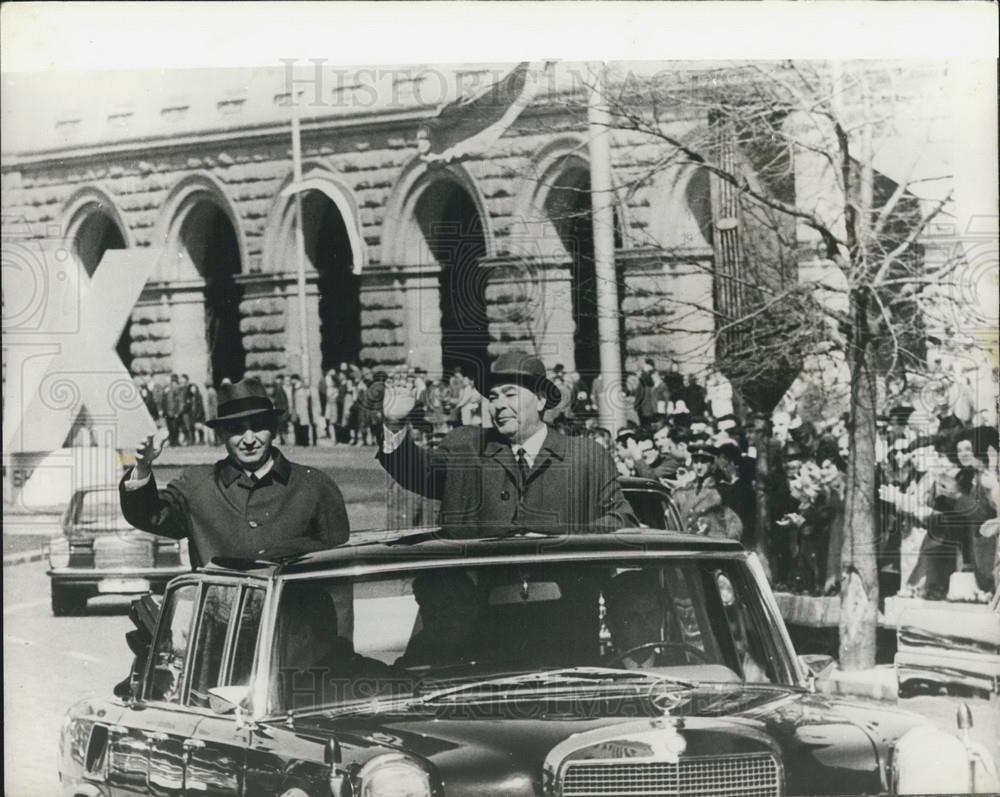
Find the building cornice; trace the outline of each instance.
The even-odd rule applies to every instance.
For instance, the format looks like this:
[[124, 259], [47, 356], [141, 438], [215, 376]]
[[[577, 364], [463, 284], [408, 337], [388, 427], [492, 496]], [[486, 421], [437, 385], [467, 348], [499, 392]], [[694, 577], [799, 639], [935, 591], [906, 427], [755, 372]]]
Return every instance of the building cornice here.
[[[194, 146], [201, 148], [215, 144], [225, 145], [240, 144], [271, 144], [290, 138], [290, 122], [270, 122], [222, 130], [210, 130], [188, 133], [181, 136], [154, 136], [113, 143], [98, 143], [77, 147], [64, 147], [29, 153], [4, 153], [2, 171], [8, 172], [30, 167], [44, 167], [55, 164], [82, 163], [98, 159], [105, 161], [114, 155], [133, 155], [149, 153], [190, 152]], [[331, 131], [377, 130], [388, 131], [419, 122], [434, 116], [438, 108], [427, 106], [408, 110], [370, 113], [302, 122], [303, 139], [310, 139]]]

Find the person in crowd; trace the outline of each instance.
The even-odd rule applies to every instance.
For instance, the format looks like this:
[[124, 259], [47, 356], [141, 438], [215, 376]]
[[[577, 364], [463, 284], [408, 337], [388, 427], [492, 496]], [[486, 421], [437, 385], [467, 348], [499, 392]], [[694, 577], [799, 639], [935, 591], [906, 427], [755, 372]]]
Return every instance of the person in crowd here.
[[830, 511], [830, 517], [823, 594], [830, 596], [839, 594], [842, 555], [844, 536], [846, 473], [846, 463], [835, 449], [821, 454], [820, 471], [821, 483], [825, 492], [825, 499]]
[[717, 453], [713, 446], [699, 445], [690, 448], [694, 478], [676, 488], [674, 495], [681, 516], [683, 527], [693, 533], [739, 540], [742, 533], [742, 525], [736, 513], [724, 504], [718, 490], [713, 472]]
[[753, 532], [756, 521], [756, 497], [753, 484], [753, 474], [745, 457], [735, 441], [728, 441], [716, 447], [716, 487], [724, 505], [734, 512], [739, 519], [742, 529], [741, 537], [744, 545], [751, 548], [755, 542]]
[[790, 521], [795, 527], [795, 563], [792, 590], [815, 595], [821, 594], [826, 581], [826, 563], [830, 534], [830, 528], [834, 513], [822, 484], [821, 468], [810, 460], [801, 469], [793, 491], [799, 501], [798, 511], [790, 516]]
[[448, 387], [446, 382], [442, 380], [429, 380], [428, 385], [424, 393], [423, 401], [426, 422], [430, 435], [445, 435], [449, 430], [448, 420], [447, 393]]
[[572, 396], [570, 388], [565, 383], [564, 370], [561, 365], [555, 368], [550, 376], [550, 381], [558, 388], [559, 396], [558, 400], [554, 406], [545, 410], [543, 414], [543, 421], [550, 426], [559, 426], [568, 418], [572, 402]]
[[[640, 379], [638, 375], [634, 373], [628, 373], [625, 378], [625, 394], [624, 399], [626, 403], [624, 419], [626, 426], [631, 425], [634, 427], [639, 427], [640, 420], [637, 407], [641, 400], [639, 396], [640, 389]], [[609, 400], [606, 395], [604, 400]]]
[[619, 475], [628, 477], [635, 475], [634, 470], [635, 464], [632, 456], [629, 450], [635, 445], [637, 438], [637, 431], [633, 428], [627, 427], [619, 431], [615, 439], [615, 447], [614, 454], [616, 469]]
[[594, 426], [589, 431], [590, 437], [597, 444], [606, 450], [610, 452], [613, 445], [611, 431], [603, 427], [598, 427]]
[[706, 392], [704, 387], [699, 384], [694, 374], [688, 374], [687, 381], [683, 394], [688, 410], [693, 416], [704, 416], [707, 410]]
[[997, 429], [973, 428], [960, 431], [955, 442], [955, 459], [960, 466], [956, 479], [962, 493], [968, 495], [974, 506], [973, 512], [982, 519], [980, 527], [974, 530], [971, 543], [972, 565], [980, 589], [991, 592], [995, 589], [992, 570], [996, 556], [997, 538], [993, 535], [983, 535], [980, 528], [983, 524], [997, 517], [997, 502], [1000, 489], [996, 475], [989, 467], [989, 450], [997, 451]]
[[150, 388], [157, 413], [156, 417], [160, 423], [156, 424], [161, 427], [166, 427], [166, 393], [168, 388], [169, 380], [167, 375], [161, 373], [153, 376]]
[[771, 554], [775, 588], [780, 591], [788, 588], [792, 574], [792, 561], [793, 551], [796, 545], [796, 528], [794, 515], [798, 513], [799, 501], [792, 491], [792, 483], [796, 480], [804, 458], [802, 450], [795, 443], [788, 443], [780, 452], [777, 459], [781, 466], [772, 470], [772, 477], [768, 486], [772, 524], [768, 548]]
[[455, 407], [458, 411], [458, 424], [462, 426], [469, 426], [473, 425], [473, 418], [476, 408], [478, 394], [473, 385], [471, 378], [465, 376], [462, 380], [462, 387]]
[[184, 393], [178, 374], [171, 374], [169, 384], [164, 393], [164, 410], [170, 445], [175, 446], [179, 444], [181, 429], [181, 417], [184, 400]]
[[455, 366], [448, 383], [448, 395], [450, 410], [449, 420], [452, 425], [457, 426], [461, 424], [460, 413], [460, 403], [465, 387], [465, 376], [461, 366]]
[[294, 441], [296, 446], [308, 446], [310, 442], [311, 403], [308, 387], [304, 384], [300, 375], [296, 373], [291, 375], [291, 400], [289, 405], [294, 435]]
[[282, 413], [277, 432], [277, 440], [279, 444], [284, 445], [288, 434], [288, 426], [291, 413], [290, 412], [289, 394], [285, 376], [280, 373], [275, 376], [273, 384], [273, 393], [269, 390], [269, 394], [276, 408]]
[[886, 483], [879, 487], [879, 497], [897, 514], [900, 525], [900, 573], [898, 594], [903, 597], [915, 596], [924, 598], [926, 590], [926, 563], [920, 553], [928, 530], [926, 522], [933, 497], [934, 478], [931, 474], [940, 462], [932, 437], [921, 437], [911, 442], [907, 447], [908, 461], [901, 463], [901, 454], [893, 454], [898, 466], [902, 464], [911, 469], [909, 477], [898, 485]]
[[127, 471], [120, 484], [121, 509], [126, 520], [139, 529], [175, 539], [188, 539], [192, 568], [220, 557], [260, 558], [278, 554], [283, 550], [304, 550], [331, 547], [347, 541], [350, 529], [344, 500], [336, 483], [320, 470], [289, 462], [273, 444], [282, 416], [259, 379], [248, 378], [231, 385], [220, 385], [218, 417], [211, 422], [225, 442], [227, 456], [213, 465], [191, 465], [165, 487], [158, 490], [153, 465], [163, 448], [165, 438], [151, 434], [135, 452], [135, 466]]
[[206, 442], [214, 446], [219, 443], [217, 434], [209, 422], [215, 420], [218, 415], [218, 394], [217, 390], [211, 381], [206, 381], [205, 386], [204, 398], [205, 416], [203, 429]]
[[376, 455], [381, 465], [401, 486], [420, 495], [441, 500], [440, 521], [446, 536], [485, 536], [517, 529], [558, 532], [610, 530], [637, 523], [618, 485], [614, 464], [607, 452], [585, 437], [567, 437], [546, 426], [541, 413], [558, 402], [562, 394], [548, 378], [541, 359], [513, 350], [496, 358], [486, 379], [492, 428], [461, 427], [448, 434], [433, 451], [417, 448], [407, 436], [405, 421], [416, 399], [390, 384], [383, 401], [384, 439]]
[[733, 401], [733, 392], [731, 383], [719, 371], [713, 371], [708, 378], [706, 386], [706, 399], [712, 416], [717, 419], [725, 417], [734, 417], [735, 411]]
[[586, 421], [594, 419], [595, 417], [594, 407], [592, 405], [590, 394], [585, 383], [583, 382], [581, 374], [577, 371], [571, 371], [567, 376], [567, 383], [570, 387], [570, 391], [573, 397], [571, 406], [571, 410], [574, 417]]
[[628, 442], [627, 453], [632, 461], [631, 471], [639, 477], [657, 480], [674, 478], [677, 469], [671, 470], [671, 465], [663, 457], [651, 438], [648, 434], [643, 434], [637, 438], [630, 438]]
[[928, 531], [921, 552], [927, 567], [927, 597], [933, 600], [946, 598], [948, 592], [950, 575], [959, 568], [959, 556], [962, 570], [975, 570], [974, 539], [982, 524], [991, 519], [988, 507], [974, 493], [974, 483], [962, 469], [946, 468], [935, 474], [935, 497], [927, 517]]
[[360, 430], [360, 408], [357, 402], [359, 391], [359, 380], [355, 379], [353, 373], [348, 370], [342, 380], [342, 386], [343, 406], [341, 416], [344, 420], [346, 441], [351, 445], [357, 446], [361, 444], [362, 437]]
[[339, 398], [340, 388], [336, 370], [330, 367], [324, 378], [324, 387], [326, 398], [323, 416], [324, 418], [325, 435], [330, 441], [330, 445], [337, 445], [337, 428], [340, 423], [340, 407]]
[[649, 389], [651, 400], [652, 416], [646, 425], [651, 428], [657, 424], [665, 421], [671, 400], [671, 394], [669, 389], [660, 372], [654, 369], [650, 374], [652, 384]]
[[656, 418], [656, 400], [653, 389], [655, 384], [655, 379], [659, 376], [656, 372], [654, 360], [647, 358], [642, 364], [634, 396], [633, 405], [638, 418], [639, 427], [649, 427]]
[[154, 421], [158, 421], [160, 417], [160, 411], [155, 398], [153, 390], [150, 388], [146, 378], [142, 376], [137, 375], [132, 378], [139, 397]]

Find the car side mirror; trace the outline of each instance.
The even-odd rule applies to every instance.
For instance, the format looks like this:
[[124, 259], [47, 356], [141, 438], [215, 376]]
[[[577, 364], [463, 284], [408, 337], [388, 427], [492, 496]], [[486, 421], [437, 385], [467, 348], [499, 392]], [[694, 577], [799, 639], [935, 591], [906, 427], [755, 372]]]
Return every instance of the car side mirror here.
[[805, 667], [810, 691], [816, 692], [816, 681], [822, 679], [828, 679], [836, 664], [835, 660], [832, 656], [825, 654], [804, 654], [798, 656], [798, 661]]
[[211, 711], [216, 714], [223, 715], [244, 711], [250, 695], [250, 686], [230, 686], [212, 687], [208, 692], [209, 706]]

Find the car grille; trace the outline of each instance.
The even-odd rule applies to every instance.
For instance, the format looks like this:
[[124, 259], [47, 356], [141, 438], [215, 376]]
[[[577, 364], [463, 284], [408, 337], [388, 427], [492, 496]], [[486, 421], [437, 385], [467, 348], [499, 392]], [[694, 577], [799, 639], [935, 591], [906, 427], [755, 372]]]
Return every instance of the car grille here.
[[99, 569], [108, 568], [148, 568], [153, 566], [153, 544], [152, 540], [131, 538], [117, 535], [109, 535], [96, 538], [94, 542], [94, 566]]
[[567, 765], [560, 793], [563, 797], [708, 797], [712, 795], [731, 795], [735, 797], [777, 797], [781, 791], [781, 775], [779, 765], [773, 756], [766, 754], [735, 756], [682, 758], [679, 763], [661, 762], [612, 763], [572, 762]]

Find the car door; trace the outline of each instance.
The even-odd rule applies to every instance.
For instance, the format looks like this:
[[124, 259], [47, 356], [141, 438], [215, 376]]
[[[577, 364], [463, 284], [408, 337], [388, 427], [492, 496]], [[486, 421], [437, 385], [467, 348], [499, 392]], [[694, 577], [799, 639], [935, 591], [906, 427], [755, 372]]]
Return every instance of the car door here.
[[133, 795], [179, 795], [183, 786], [182, 741], [193, 732], [199, 717], [182, 710], [180, 704], [189, 653], [189, 641], [195, 618], [200, 587], [196, 581], [177, 585], [165, 598], [140, 699], [128, 706], [117, 723], [108, 727], [108, 786], [112, 797], [129, 797]]
[[[247, 751], [251, 743], [251, 731], [248, 724], [234, 714], [205, 716], [195, 730], [194, 736], [185, 743], [187, 754], [185, 785], [185, 794], [218, 797], [242, 794], [246, 767]], [[219, 680], [221, 685], [249, 687], [266, 591], [262, 587], [245, 586], [241, 591], [225, 669]]]

